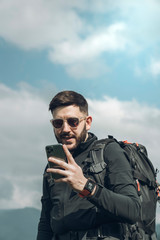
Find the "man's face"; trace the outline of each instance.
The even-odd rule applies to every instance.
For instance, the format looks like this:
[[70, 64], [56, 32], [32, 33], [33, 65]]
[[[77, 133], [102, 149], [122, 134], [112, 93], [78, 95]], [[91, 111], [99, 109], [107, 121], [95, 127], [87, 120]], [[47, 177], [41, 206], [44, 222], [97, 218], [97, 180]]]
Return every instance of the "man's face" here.
[[[86, 116], [85, 113], [80, 111], [79, 107], [74, 105], [69, 105], [71, 106], [60, 107], [56, 108], [53, 112], [53, 119], [60, 119], [64, 120], [63, 123], [63, 125], [59, 128], [54, 128], [55, 137], [59, 143], [65, 144], [70, 151], [74, 150], [80, 143], [85, 141], [87, 139], [88, 135], [88, 131], [90, 128], [92, 120], [91, 116]], [[79, 124], [77, 127], [71, 127], [66, 120], [70, 118], [76, 118], [80, 119]]]

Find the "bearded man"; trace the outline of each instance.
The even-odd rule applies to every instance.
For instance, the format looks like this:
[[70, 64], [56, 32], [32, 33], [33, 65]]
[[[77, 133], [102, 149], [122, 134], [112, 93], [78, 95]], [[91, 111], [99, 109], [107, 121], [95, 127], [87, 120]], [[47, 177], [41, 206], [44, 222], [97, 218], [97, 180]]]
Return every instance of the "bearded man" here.
[[[87, 160], [89, 155], [89, 151], [97, 139], [93, 133], [89, 132], [92, 122], [92, 118], [88, 112], [88, 104], [85, 98], [79, 93], [72, 91], [64, 91], [58, 93], [52, 100], [49, 105], [49, 109], [53, 117], [51, 121], [57, 142], [62, 144], [68, 162], [62, 161], [54, 157], [49, 157], [48, 161], [56, 164], [60, 168], [52, 168], [46, 167], [43, 180], [43, 190], [41, 215], [38, 228], [37, 240], [67, 240], [120, 239], [118, 240], [126, 239], [123, 227], [123, 223], [135, 223], [139, 217], [140, 209], [140, 204], [136, 189], [133, 180], [131, 169], [127, 158], [122, 148], [115, 142], [109, 144], [104, 151], [104, 157], [106, 164], [106, 173], [104, 187], [95, 180], [94, 175], [86, 171], [87, 167]], [[50, 174], [60, 174], [62, 178], [51, 180]]]

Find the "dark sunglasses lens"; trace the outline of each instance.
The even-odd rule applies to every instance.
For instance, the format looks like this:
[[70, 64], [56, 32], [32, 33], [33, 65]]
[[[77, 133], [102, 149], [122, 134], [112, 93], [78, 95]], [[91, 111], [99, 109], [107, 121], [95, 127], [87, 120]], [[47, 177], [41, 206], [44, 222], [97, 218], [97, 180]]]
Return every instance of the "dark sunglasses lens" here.
[[68, 124], [72, 127], [77, 127], [79, 123], [79, 119], [77, 118], [68, 118], [67, 120]]
[[52, 121], [53, 126], [56, 128], [61, 128], [63, 124], [63, 120], [61, 119], [56, 119]]

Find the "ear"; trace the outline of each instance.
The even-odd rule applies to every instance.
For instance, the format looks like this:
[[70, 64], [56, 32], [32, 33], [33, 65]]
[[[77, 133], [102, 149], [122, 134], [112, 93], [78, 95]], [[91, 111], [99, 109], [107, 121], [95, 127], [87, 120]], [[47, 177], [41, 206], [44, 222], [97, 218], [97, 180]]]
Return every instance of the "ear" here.
[[87, 116], [86, 119], [86, 130], [89, 131], [91, 127], [92, 121], [92, 117], [91, 116]]

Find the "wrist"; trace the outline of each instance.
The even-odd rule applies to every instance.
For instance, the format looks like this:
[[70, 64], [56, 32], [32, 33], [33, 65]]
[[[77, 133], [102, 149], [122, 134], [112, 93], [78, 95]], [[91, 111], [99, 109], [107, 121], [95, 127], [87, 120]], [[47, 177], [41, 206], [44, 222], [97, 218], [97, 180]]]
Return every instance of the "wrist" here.
[[83, 198], [85, 197], [89, 197], [93, 195], [94, 194], [96, 189], [96, 185], [95, 181], [89, 178], [88, 178], [84, 187], [82, 191], [80, 191], [78, 195]]

